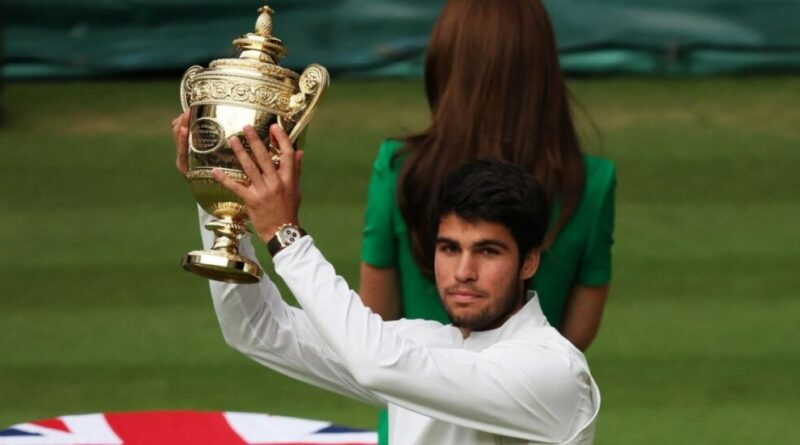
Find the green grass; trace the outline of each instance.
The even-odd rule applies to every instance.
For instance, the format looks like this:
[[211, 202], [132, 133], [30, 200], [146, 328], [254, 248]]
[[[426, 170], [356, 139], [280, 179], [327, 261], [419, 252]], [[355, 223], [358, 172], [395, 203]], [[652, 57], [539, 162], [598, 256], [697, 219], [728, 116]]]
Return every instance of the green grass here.
[[[594, 120], [600, 135], [586, 128], [589, 150], [612, 158], [618, 165], [617, 223], [612, 290], [601, 333], [587, 355], [604, 397], [596, 444], [751, 443], [800, 443], [800, 405], [794, 375], [800, 367], [800, 222], [800, 78], [779, 78], [617, 79], [571, 81], [573, 92]], [[373, 427], [375, 410], [278, 375], [251, 362], [226, 347], [219, 332], [205, 282], [179, 269], [180, 255], [199, 246], [193, 201], [185, 184], [174, 171], [169, 122], [178, 111], [177, 78], [166, 81], [8, 84], [4, 93], [5, 126], [0, 129], [0, 213], [0, 426], [63, 414], [111, 410], [186, 409], [255, 411], [324, 419], [360, 427]], [[362, 211], [372, 159], [382, 138], [423, 128], [427, 114], [419, 81], [336, 81], [314, 121], [306, 143], [303, 222], [346, 279], [356, 283]]]

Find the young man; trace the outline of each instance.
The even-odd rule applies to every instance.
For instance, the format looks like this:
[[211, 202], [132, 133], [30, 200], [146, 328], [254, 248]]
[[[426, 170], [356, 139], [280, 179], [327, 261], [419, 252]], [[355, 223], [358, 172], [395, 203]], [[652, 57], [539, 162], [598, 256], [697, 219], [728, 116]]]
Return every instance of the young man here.
[[[251, 128], [244, 129], [254, 157], [246, 154], [237, 138], [229, 141], [252, 183], [246, 187], [215, 171], [215, 178], [245, 201], [256, 233], [269, 247], [275, 266], [303, 309], [285, 305], [275, 285], [266, 278], [256, 285], [239, 285], [211, 282], [212, 296], [225, 339], [233, 347], [265, 365], [299, 380], [370, 403], [390, 407], [390, 441], [393, 445], [533, 443], [591, 444], [600, 399], [583, 355], [548, 325], [534, 293], [525, 295], [523, 282], [535, 273], [549, 213], [542, 188], [518, 167], [499, 161], [479, 161], [465, 165], [444, 180], [436, 197], [433, 223], [439, 227], [434, 259], [436, 284], [453, 325], [421, 320], [384, 321], [366, 307], [316, 248], [310, 235], [306, 235], [298, 225], [300, 158], [281, 129], [274, 125], [270, 134], [282, 153], [280, 169], [275, 169], [262, 142]], [[243, 240], [242, 251], [253, 259], [252, 245]], [[212, 234], [203, 230], [204, 244], [211, 245]], [[209, 215], [201, 215], [201, 228]]]

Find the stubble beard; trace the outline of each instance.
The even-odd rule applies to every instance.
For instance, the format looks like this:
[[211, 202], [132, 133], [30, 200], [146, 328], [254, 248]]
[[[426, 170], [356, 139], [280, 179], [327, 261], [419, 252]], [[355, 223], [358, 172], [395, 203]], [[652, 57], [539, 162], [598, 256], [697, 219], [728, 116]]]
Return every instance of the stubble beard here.
[[505, 294], [505, 298], [499, 308], [496, 310], [490, 305], [483, 308], [477, 313], [470, 313], [459, 315], [456, 310], [452, 310], [445, 302], [444, 306], [446, 313], [451, 323], [454, 327], [465, 329], [472, 331], [481, 331], [494, 329], [500, 326], [510, 317], [512, 313], [517, 307], [522, 297], [521, 292], [521, 286], [519, 281], [514, 280]]

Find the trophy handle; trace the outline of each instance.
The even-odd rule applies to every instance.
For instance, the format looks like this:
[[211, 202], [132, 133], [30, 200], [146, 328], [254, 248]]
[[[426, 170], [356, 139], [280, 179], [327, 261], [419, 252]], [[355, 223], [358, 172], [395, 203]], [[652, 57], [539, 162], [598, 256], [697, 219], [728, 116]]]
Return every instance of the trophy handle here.
[[[321, 98], [329, 85], [329, 75], [327, 70], [323, 66], [316, 64], [310, 64], [302, 73], [299, 79], [298, 85], [300, 91], [292, 96], [290, 100], [290, 107], [296, 110], [290, 120], [297, 120], [289, 135], [290, 141], [294, 144], [312, 118], [315, 112]], [[279, 124], [286, 129], [283, 118], [279, 118]]]
[[192, 82], [193, 84], [194, 77], [199, 71], [203, 69], [200, 65], [194, 65], [187, 69], [182, 78], [180, 85], [180, 98], [183, 111], [186, 111], [190, 106], [189, 102], [192, 95], [193, 87]]

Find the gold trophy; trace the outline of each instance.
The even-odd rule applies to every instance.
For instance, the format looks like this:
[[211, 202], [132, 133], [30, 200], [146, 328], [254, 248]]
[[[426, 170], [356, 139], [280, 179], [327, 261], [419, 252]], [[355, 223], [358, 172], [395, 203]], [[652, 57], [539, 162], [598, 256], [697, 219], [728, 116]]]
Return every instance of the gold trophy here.
[[[210, 279], [235, 283], [256, 283], [264, 273], [254, 261], [239, 254], [238, 243], [248, 230], [246, 225], [247, 211], [240, 199], [215, 181], [212, 176], [213, 169], [220, 169], [229, 177], [243, 184], [249, 184], [249, 179], [243, 171], [227, 141], [236, 135], [249, 152], [249, 146], [241, 129], [250, 124], [264, 141], [269, 141], [269, 126], [276, 122], [285, 130], [293, 144], [301, 137], [329, 83], [328, 72], [324, 67], [314, 64], [308, 66], [300, 75], [277, 64], [286, 53], [286, 49], [279, 39], [272, 36], [272, 9], [265, 6], [257, 11], [261, 13], [255, 24], [255, 33], [249, 33], [233, 41], [234, 46], [241, 50], [239, 59], [221, 59], [210, 62], [208, 69], [195, 65], [186, 70], [180, 85], [180, 96], [183, 110], [190, 109], [188, 164], [187, 180], [198, 204], [217, 219], [205, 226], [215, 234], [213, 247], [209, 250], [192, 251], [182, 258], [182, 266], [187, 270]], [[278, 163], [279, 149], [270, 147], [273, 162]]]

